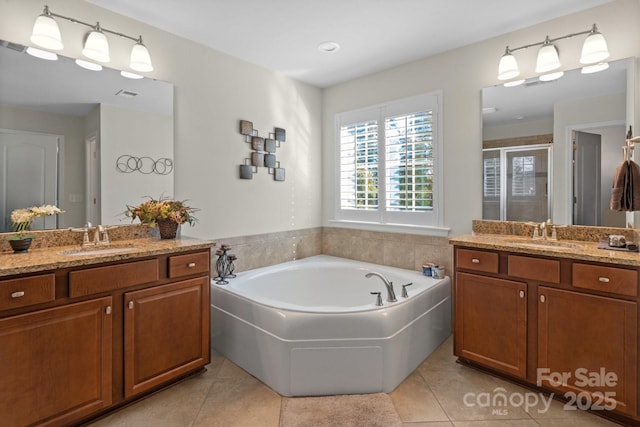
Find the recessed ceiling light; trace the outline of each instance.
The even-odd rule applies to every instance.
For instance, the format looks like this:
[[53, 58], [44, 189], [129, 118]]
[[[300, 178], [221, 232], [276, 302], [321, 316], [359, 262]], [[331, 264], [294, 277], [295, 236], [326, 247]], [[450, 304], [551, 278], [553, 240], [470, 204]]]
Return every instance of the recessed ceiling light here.
[[514, 118], [512, 119], [518, 120], [522, 120], [526, 117], [523, 115], [516, 115], [512, 117]]
[[504, 83], [504, 87], [513, 87], [518, 86], [524, 83], [526, 81], [523, 79], [519, 79], [521, 80], [516, 80]]
[[485, 107], [482, 109], [482, 113], [485, 114], [489, 114], [497, 112], [497, 108], [492, 106], [493, 107]]
[[318, 50], [324, 53], [334, 53], [340, 50], [340, 45], [336, 42], [330, 41], [326, 41], [321, 43], [318, 45]]

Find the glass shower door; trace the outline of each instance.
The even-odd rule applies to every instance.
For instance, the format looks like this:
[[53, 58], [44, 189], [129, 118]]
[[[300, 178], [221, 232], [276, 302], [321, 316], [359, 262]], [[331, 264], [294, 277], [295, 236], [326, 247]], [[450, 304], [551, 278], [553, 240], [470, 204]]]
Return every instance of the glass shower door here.
[[483, 196], [483, 219], [491, 219], [513, 221], [529, 221], [542, 222], [551, 217], [551, 179], [550, 168], [551, 146], [537, 146], [509, 147], [484, 151]]

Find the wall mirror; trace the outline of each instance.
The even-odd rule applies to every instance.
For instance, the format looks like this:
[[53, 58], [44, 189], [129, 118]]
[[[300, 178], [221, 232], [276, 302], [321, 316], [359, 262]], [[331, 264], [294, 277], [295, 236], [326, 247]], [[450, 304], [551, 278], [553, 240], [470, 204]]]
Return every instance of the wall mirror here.
[[[44, 60], [27, 54], [25, 46], [0, 40], [0, 176], [7, 177], [0, 185], [0, 232], [11, 231], [10, 213], [13, 209], [43, 204], [56, 204], [66, 212], [62, 215], [39, 220], [32, 228], [79, 227], [88, 222], [104, 224], [129, 223], [122, 216], [127, 204], [138, 204], [145, 197], [173, 196], [173, 84], [147, 78], [135, 79], [122, 77], [120, 71], [104, 67], [98, 72], [79, 67], [73, 59], [58, 55], [58, 60]], [[118, 158], [127, 158], [126, 167], [118, 167]]]
[[627, 81], [633, 81], [635, 70], [633, 58], [611, 62], [606, 70], [591, 74], [583, 74], [580, 69], [568, 71], [560, 79], [549, 82], [540, 82], [537, 77], [526, 80], [524, 84], [515, 87], [495, 86], [482, 89], [483, 122], [483, 219], [541, 222], [550, 217], [555, 223], [625, 227], [625, 213], [609, 211], [609, 198], [615, 170], [622, 161], [628, 120], [634, 113], [628, 111], [633, 104], [633, 86]]

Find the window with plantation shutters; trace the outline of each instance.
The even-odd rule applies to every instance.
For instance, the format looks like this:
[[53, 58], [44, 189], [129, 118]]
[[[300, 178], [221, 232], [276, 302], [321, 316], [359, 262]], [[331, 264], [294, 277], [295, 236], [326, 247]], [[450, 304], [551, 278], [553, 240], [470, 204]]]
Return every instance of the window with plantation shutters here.
[[440, 210], [442, 196], [440, 175], [441, 155], [441, 140], [438, 129], [440, 117], [440, 93], [433, 93], [404, 99], [369, 108], [336, 115], [336, 150], [337, 154], [336, 219], [374, 223], [437, 227], [441, 225]]
[[484, 159], [483, 176], [483, 192], [485, 198], [500, 197], [500, 157], [490, 157]]

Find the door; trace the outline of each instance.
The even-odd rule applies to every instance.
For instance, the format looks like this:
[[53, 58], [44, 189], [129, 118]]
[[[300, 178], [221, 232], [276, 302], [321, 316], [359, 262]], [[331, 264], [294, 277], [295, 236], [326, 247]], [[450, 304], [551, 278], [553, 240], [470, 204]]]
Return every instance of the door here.
[[[0, 129], [0, 195], [0, 232], [11, 231], [11, 212], [15, 209], [48, 204], [58, 205], [58, 150], [62, 136]], [[32, 225], [32, 229], [57, 228], [57, 215], [36, 218]]]
[[601, 225], [601, 135], [578, 131], [574, 131], [573, 136], [573, 152], [574, 156], [573, 167], [573, 188], [574, 196], [573, 225], [582, 225], [597, 226]]
[[591, 409], [613, 409], [635, 416], [637, 404], [637, 303], [541, 286], [538, 291], [538, 377], [539, 385], [561, 391], [581, 409], [595, 404], [600, 406]]
[[455, 288], [455, 355], [477, 362], [494, 369], [521, 378], [525, 378], [527, 365], [526, 354], [527, 344], [527, 303], [525, 283], [457, 272]]
[[11, 317], [0, 320], [0, 419], [4, 427], [35, 425], [68, 425], [73, 421], [110, 406], [112, 399], [112, 333], [111, 296]]
[[207, 364], [209, 360], [209, 347], [208, 343], [209, 329], [209, 290], [208, 277], [201, 277], [170, 284], [126, 293], [125, 298], [124, 321], [125, 325], [124, 338], [125, 358], [124, 362], [125, 380], [125, 397], [127, 398], [194, 370]]
[[97, 135], [93, 135], [85, 141], [86, 181], [87, 185], [85, 198], [86, 206], [86, 215], [87, 221], [93, 224], [101, 224], [100, 211], [100, 165], [98, 141]]

